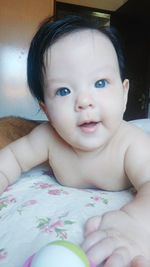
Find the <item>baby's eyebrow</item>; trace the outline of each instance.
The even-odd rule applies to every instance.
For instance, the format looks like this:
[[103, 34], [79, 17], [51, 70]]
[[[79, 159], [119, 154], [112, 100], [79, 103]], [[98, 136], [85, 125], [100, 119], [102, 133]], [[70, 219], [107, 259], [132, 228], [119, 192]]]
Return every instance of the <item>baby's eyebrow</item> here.
[[46, 78], [46, 82], [64, 82], [64, 78], [63, 80], [62, 78], [58, 76], [59, 77], [53, 77], [55, 78], [48, 77]]
[[88, 74], [89, 77], [92, 76], [90, 77], [97, 78], [95, 77], [99, 78], [97, 77], [102, 78], [108, 78], [105, 76], [109, 76], [116, 75], [117, 70], [116, 69], [108, 68], [99, 68], [95, 69], [94, 71], [92, 71], [89, 73]]
[[115, 67], [110, 65], [107, 65], [103, 66], [97, 67], [92, 71], [94, 72], [107, 71], [115, 71]]

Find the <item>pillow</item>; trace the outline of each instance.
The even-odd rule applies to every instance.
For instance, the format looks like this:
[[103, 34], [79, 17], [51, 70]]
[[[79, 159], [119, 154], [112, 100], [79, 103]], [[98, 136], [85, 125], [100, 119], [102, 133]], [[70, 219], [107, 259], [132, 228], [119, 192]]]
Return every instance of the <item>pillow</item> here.
[[144, 119], [139, 119], [128, 121], [131, 123], [141, 128], [145, 131], [149, 133], [150, 133], [150, 119], [146, 118]]

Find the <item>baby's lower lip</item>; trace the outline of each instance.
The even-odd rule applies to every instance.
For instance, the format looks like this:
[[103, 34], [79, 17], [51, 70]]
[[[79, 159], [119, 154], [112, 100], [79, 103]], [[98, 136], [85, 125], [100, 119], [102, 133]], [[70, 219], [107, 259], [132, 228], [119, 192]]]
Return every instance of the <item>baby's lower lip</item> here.
[[100, 122], [90, 122], [88, 123], [84, 123], [79, 126], [81, 130], [85, 133], [91, 133], [95, 132], [99, 123]]

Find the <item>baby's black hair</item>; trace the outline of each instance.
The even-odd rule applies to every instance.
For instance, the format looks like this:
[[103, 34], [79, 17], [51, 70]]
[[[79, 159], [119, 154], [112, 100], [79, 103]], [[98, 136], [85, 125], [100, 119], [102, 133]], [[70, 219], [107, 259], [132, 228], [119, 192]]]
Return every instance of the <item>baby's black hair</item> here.
[[44, 59], [45, 53], [52, 44], [56, 42], [62, 37], [71, 33], [77, 31], [88, 29], [96, 30], [104, 34], [111, 42], [115, 49], [117, 55], [119, 66], [120, 74], [122, 81], [126, 78], [125, 69], [125, 65], [123, 51], [120, 38], [116, 30], [110, 27], [100, 27], [99, 23], [95, 21], [89, 20], [79, 16], [67, 16], [62, 19], [58, 20], [53, 18], [49, 18], [44, 21], [40, 26], [31, 43], [29, 50], [27, 62], [27, 78], [29, 87], [32, 94], [37, 100], [44, 103], [44, 85], [46, 66], [45, 68]]

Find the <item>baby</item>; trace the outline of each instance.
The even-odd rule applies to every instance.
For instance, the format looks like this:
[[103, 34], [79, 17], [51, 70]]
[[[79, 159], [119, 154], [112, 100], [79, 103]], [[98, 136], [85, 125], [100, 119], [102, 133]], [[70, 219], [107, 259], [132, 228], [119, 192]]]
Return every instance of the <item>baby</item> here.
[[123, 115], [126, 108], [129, 86], [129, 82], [125, 75], [124, 61], [122, 51], [115, 33], [110, 29], [101, 28], [93, 22], [74, 16], [70, 16], [58, 21], [47, 20], [43, 23], [33, 39], [30, 48], [28, 58], [28, 84], [33, 95], [37, 98], [49, 121], [36, 127], [31, 133], [10, 144], [0, 151], [0, 189], [1, 193], [11, 184], [17, 181], [22, 173], [43, 162], [48, 161], [59, 183], [67, 186], [81, 188], [96, 188], [114, 191], [123, 190], [133, 185], [137, 192], [136, 196], [133, 201], [116, 211], [109, 212], [100, 217], [91, 218], [87, 223], [85, 233], [85, 239], [82, 245], [89, 258], [98, 265], [103, 263], [105, 267], [115, 267], [140, 266], [142, 256], [148, 261], [150, 260], [150, 136], [139, 129], [123, 120]]

